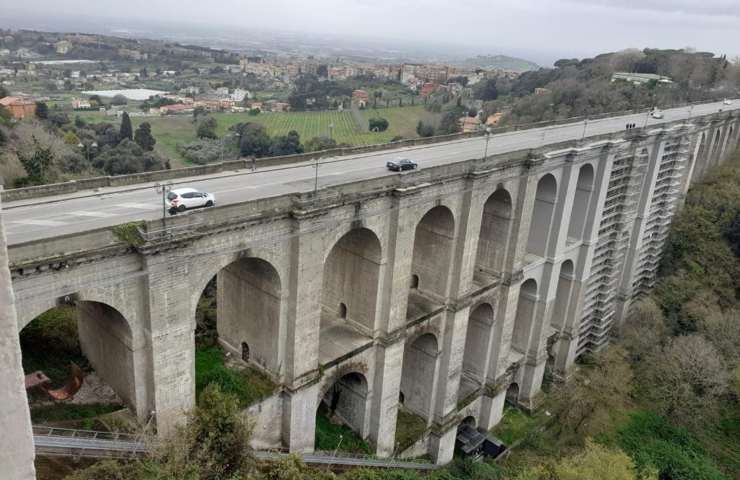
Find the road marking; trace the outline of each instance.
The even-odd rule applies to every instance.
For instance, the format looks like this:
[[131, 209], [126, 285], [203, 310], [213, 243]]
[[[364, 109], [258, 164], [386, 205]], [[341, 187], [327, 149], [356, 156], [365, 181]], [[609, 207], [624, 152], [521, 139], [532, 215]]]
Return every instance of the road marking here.
[[27, 220], [22, 220], [9, 222], [15, 224], [32, 225], [39, 226], [47, 226], [52, 227], [65, 225], [65, 223], [56, 221], [46, 220], [36, 220], [31, 219]]
[[102, 218], [107, 218], [117, 216], [117, 214], [108, 212], [83, 211], [82, 211], [78, 211], [74, 212], [70, 212], [68, 215], [87, 217]]
[[145, 210], [158, 210], [160, 207], [156, 205], [151, 204], [137, 203], [122, 203], [118, 205], [125, 208]]

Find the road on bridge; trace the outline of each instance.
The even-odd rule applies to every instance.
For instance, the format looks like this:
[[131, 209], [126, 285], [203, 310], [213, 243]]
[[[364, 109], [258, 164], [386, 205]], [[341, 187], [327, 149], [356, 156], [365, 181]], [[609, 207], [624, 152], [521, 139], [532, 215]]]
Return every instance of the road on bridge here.
[[[4, 222], [9, 245], [141, 220], [150, 220], [162, 217], [162, 197], [156, 190], [154, 183], [131, 187], [108, 188], [59, 196], [9, 202], [4, 205]], [[486, 141], [484, 136], [435, 144], [360, 154], [321, 160], [318, 176], [318, 187], [322, 188], [343, 183], [399, 174], [387, 171], [385, 162], [402, 156], [418, 162], [421, 169], [459, 161], [483, 157]], [[621, 116], [562, 125], [504, 133], [490, 136], [488, 155], [504, 153], [593, 136], [624, 131], [627, 123], [635, 123], [637, 127], [652, 126], [715, 113], [721, 109], [726, 111], [740, 109], [740, 101], [730, 105], [711, 103], [665, 110], [663, 119], [654, 119], [645, 113]], [[187, 186], [216, 194], [218, 206], [291, 193], [306, 192], [314, 190], [315, 166], [309, 162], [290, 167], [218, 174], [174, 180], [173, 186]]]

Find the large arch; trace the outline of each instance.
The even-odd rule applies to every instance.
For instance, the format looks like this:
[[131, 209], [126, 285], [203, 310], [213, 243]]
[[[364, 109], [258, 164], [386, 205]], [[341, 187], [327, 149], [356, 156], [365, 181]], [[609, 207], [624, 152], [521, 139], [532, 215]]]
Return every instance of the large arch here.
[[594, 170], [591, 164], [585, 164], [580, 168], [577, 180], [572, 210], [571, 211], [568, 232], [568, 239], [577, 242], [586, 240], [584, 237], [587, 218], [594, 188]]
[[322, 318], [327, 317], [333, 320], [339, 319], [360, 327], [363, 331], [371, 333], [375, 329], [376, 306], [382, 254], [380, 241], [371, 230], [364, 228], [350, 230], [334, 244], [327, 256], [324, 264], [321, 300]]
[[546, 174], [538, 182], [530, 226], [526, 251], [531, 254], [541, 256], [545, 255], [546, 250], [551, 228], [557, 195], [557, 182], [555, 178], [552, 174]]
[[[22, 344], [27, 353], [27, 348], [37, 348], [53, 350], [61, 345], [30, 345], [24, 341], [24, 336], [33, 329], [38, 328], [43, 329], [42, 324], [35, 324], [40, 317], [55, 310], [54, 328], [69, 329], [71, 325], [62, 325], [57, 309], [66, 309], [73, 312], [77, 338], [79, 342], [79, 351], [89, 363], [90, 367], [104, 383], [108, 385], [135, 414], [141, 414], [146, 411], [146, 406], [138, 404], [140, 400], [137, 394], [137, 389], [146, 388], [144, 382], [136, 377], [135, 353], [136, 349], [132, 326], [126, 318], [115, 308], [106, 303], [70, 298], [67, 304], [51, 308], [26, 325], [20, 332]], [[68, 365], [59, 365], [58, 368], [66, 368]], [[77, 349], [73, 345], [69, 349]]]
[[429, 210], [422, 218], [417, 225], [415, 232], [411, 272], [412, 278], [418, 278], [418, 290], [439, 297], [445, 297], [447, 293], [449, 272], [451, 264], [452, 250], [454, 240], [455, 224], [454, 217], [451, 211], [445, 206], [438, 206]]
[[501, 274], [510, 230], [512, 223], [512, 200], [508, 191], [502, 188], [495, 191], [487, 200], [484, 205], [476, 255], [476, 270], [486, 273]]
[[537, 284], [534, 279], [530, 279], [521, 284], [519, 295], [511, 344], [511, 349], [523, 354], [528, 350], [536, 312], [537, 292]]
[[437, 364], [439, 353], [437, 338], [432, 333], [427, 333], [406, 344], [404, 351], [400, 395], [404, 407], [427, 420], [431, 418], [434, 394], [434, 381], [436, 376]]
[[466, 336], [465, 349], [463, 355], [463, 373], [460, 383], [460, 393], [458, 397], [462, 399], [484, 384], [491, 342], [494, 317], [494, 309], [489, 303], [482, 303], [470, 312]]
[[217, 284], [216, 326], [220, 342], [241, 358], [247, 358], [250, 363], [256, 364], [276, 375], [280, 375], [280, 353], [279, 342], [281, 299], [282, 286], [278, 272], [272, 264], [260, 258], [248, 257], [234, 261], [223, 268], [217, 275]]
[[335, 417], [362, 438], [368, 438], [368, 422], [366, 421], [368, 409], [368, 383], [366, 377], [361, 373], [353, 371], [345, 374], [336, 380], [324, 391], [319, 399], [319, 408], [326, 409], [330, 417]]

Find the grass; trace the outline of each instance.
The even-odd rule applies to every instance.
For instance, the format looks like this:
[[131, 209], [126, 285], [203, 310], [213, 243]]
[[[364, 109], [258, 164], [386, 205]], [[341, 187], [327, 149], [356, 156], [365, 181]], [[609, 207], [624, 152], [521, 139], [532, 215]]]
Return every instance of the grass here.
[[247, 367], [239, 369], [227, 367], [225, 363], [223, 350], [216, 346], [196, 348], [195, 362], [196, 366], [196, 392], [198, 396], [205, 387], [211, 383], [217, 383], [224, 392], [233, 394], [237, 396], [241, 406], [245, 408], [269, 396], [275, 390], [276, 386], [269, 377], [262, 372], [252, 367]]
[[328, 409], [322, 404], [317, 411], [316, 420], [315, 447], [317, 450], [328, 451], [338, 450], [346, 452], [368, 454], [372, 453], [370, 446], [348, 427], [344, 425], [338, 425], [331, 422], [328, 416]]
[[124, 408], [121, 404], [82, 404], [60, 403], [53, 404], [33, 407], [31, 409], [31, 418], [33, 423], [38, 424], [47, 424], [51, 422], [58, 422], [79, 421], [79, 427], [87, 429], [92, 429], [96, 424], [95, 417], [111, 413]]
[[399, 409], [397, 414], [396, 435], [396, 444], [398, 452], [402, 452], [408, 448], [421, 438], [426, 429], [426, 421], [420, 416], [401, 409]]
[[513, 443], [526, 438], [528, 434], [535, 430], [540, 424], [538, 419], [527, 414], [526, 413], [507, 404], [505, 407], [503, 416], [501, 421], [496, 425], [492, 431], [493, 434], [507, 445], [512, 445]]

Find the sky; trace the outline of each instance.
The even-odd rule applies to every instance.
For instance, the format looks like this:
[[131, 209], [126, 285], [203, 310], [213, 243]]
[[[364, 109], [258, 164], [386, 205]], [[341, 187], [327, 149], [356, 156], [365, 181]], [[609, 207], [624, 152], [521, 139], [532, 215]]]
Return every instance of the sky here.
[[733, 57], [740, 54], [740, 0], [376, 0], [49, 0], [0, 0], [0, 22], [4, 11], [25, 14], [32, 19], [34, 14], [112, 17], [118, 22], [141, 19], [262, 29], [372, 38], [396, 42], [402, 47], [405, 42], [456, 45], [481, 53], [535, 52], [549, 58], [581, 57], [628, 48], [682, 48], [688, 46]]

